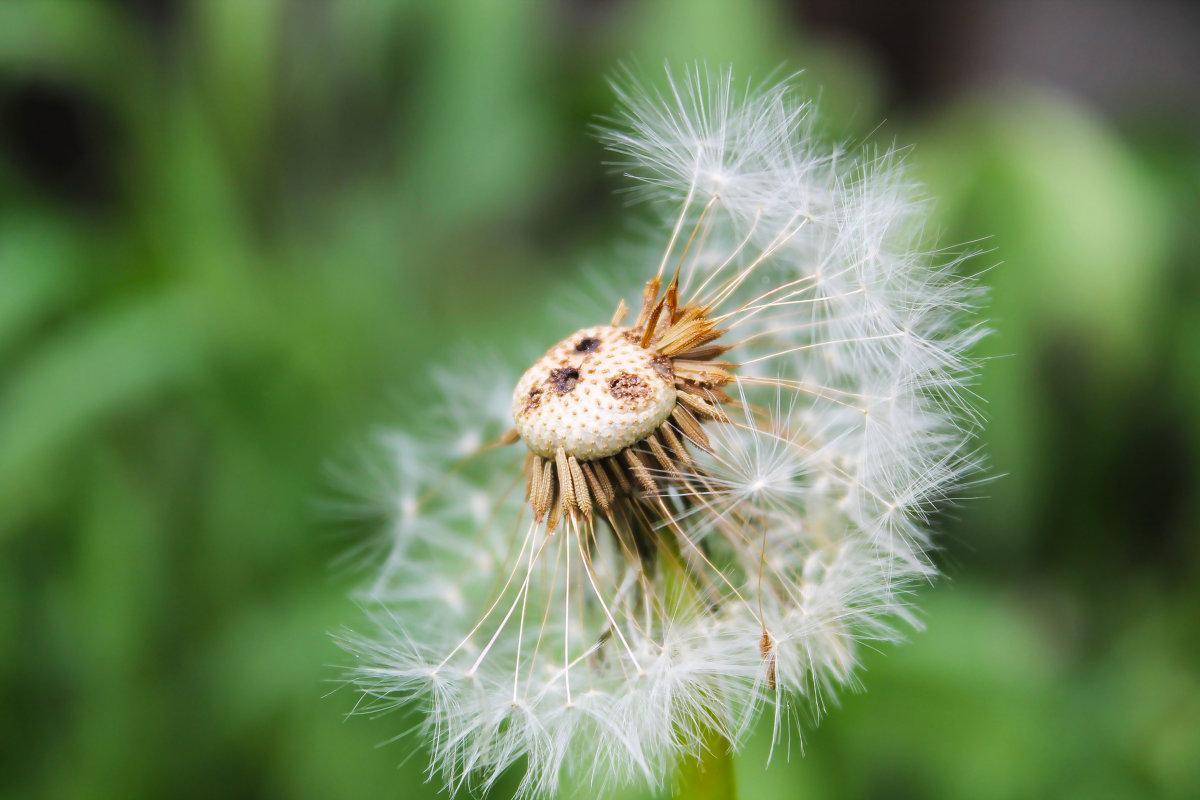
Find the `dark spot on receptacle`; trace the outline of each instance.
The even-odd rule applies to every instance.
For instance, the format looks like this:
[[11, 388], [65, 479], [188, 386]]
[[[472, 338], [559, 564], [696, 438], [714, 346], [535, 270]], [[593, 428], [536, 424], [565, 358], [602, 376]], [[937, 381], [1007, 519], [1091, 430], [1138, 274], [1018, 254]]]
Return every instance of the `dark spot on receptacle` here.
[[586, 337], [577, 342], [574, 348], [576, 352], [585, 353], [596, 352], [599, 348], [601, 343], [599, 339], [591, 337]]
[[650, 363], [655, 372], [668, 382], [674, 381], [674, 372], [673, 365], [670, 359], [662, 355], [656, 353], [651, 359]]
[[543, 389], [539, 388], [533, 388], [528, 394], [524, 402], [523, 411], [528, 412], [534, 410], [540, 405], [543, 395]]
[[552, 370], [548, 381], [557, 393], [564, 394], [573, 390], [578, 382], [579, 378], [579, 374], [578, 370], [572, 367], [563, 367]]
[[627, 373], [620, 373], [609, 381], [609, 391], [615, 398], [625, 400], [641, 400], [650, 394], [650, 389], [645, 380], [635, 374]]

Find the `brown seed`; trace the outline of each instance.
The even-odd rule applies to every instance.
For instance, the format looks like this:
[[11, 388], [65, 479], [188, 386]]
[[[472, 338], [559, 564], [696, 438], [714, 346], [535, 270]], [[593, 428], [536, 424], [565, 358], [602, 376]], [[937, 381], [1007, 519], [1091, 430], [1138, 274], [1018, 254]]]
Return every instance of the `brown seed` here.
[[635, 478], [643, 489], [650, 493], [654, 493], [658, 489], [648, 469], [638, 454], [631, 449], [626, 449], [623, 454], [628, 465]]
[[598, 463], [594, 466], [586, 461], [579, 465], [591, 488], [592, 493], [601, 507], [606, 513], [610, 510], [614, 495], [613, 489], [604, 470]]
[[592, 500], [586, 480], [579, 463], [573, 455], [567, 458], [571, 476], [576, 505], [586, 518], [591, 518], [592, 510]]
[[763, 660], [767, 662], [767, 680], [768, 688], [774, 691], [776, 688], [776, 659], [773, 650], [773, 643], [769, 634], [764, 630], [759, 642], [760, 655]]
[[572, 474], [569, 465], [568, 457], [564, 449], [560, 447], [557, 452], [556, 457], [557, 476], [562, 502], [568, 512], [574, 515], [576, 494], [575, 493]]

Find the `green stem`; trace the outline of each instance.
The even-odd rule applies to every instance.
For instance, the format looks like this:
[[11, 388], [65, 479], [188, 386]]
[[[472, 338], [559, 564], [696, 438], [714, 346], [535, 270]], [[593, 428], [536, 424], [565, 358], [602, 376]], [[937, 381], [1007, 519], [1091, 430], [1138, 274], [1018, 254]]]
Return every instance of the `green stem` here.
[[707, 735], [705, 743], [707, 750], [699, 759], [690, 756], [681, 761], [678, 781], [672, 796], [676, 800], [736, 800], [736, 788], [732, 753], [727, 740], [717, 732], [713, 731]]
[[[686, 756], [680, 761], [678, 778], [672, 797], [676, 800], [736, 800], [736, 789], [731, 746], [726, 737], [713, 727], [705, 727], [703, 734], [703, 751], [697, 756]], [[658, 568], [662, 570], [668, 605], [686, 607], [694, 603], [699, 603], [702, 592], [693, 575], [689, 573], [678, 543], [669, 531], [661, 531], [659, 541], [661, 550]]]

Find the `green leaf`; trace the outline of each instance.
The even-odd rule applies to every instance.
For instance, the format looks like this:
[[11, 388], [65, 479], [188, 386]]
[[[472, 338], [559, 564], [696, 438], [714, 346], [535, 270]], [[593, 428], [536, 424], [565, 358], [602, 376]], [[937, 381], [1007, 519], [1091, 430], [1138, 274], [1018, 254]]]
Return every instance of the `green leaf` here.
[[0, 503], [8, 515], [21, 506], [23, 492], [40, 482], [49, 460], [80, 438], [91, 434], [108, 416], [130, 412], [160, 393], [194, 375], [204, 362], [204, 327], [194, 299], [186, 292], [174, 292], [143, 298], [103, 312], [69, 328], [42, 346], [6, 383], [0, 395]]

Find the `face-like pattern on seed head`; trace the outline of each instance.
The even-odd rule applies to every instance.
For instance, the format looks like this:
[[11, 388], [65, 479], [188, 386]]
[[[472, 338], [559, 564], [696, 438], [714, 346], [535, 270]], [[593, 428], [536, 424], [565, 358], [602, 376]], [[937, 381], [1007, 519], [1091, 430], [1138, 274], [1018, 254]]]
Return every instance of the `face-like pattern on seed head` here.
[[545, 458], [553, 458], [560, 447], [580, 461], [591, 461], [614, 455], [647, 437], [671, 414], [677, 397], [670, 360], [640, 345], [628, 328], [601, 326], [582, 329], [556, 345], [522, 375], [513, 396], [513, 413], [518, 433], [531, 451]]

